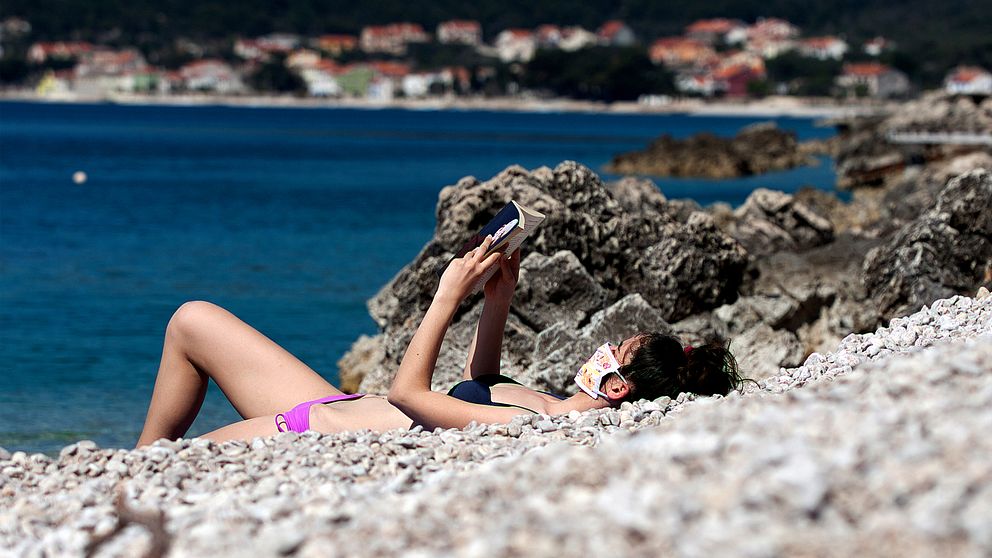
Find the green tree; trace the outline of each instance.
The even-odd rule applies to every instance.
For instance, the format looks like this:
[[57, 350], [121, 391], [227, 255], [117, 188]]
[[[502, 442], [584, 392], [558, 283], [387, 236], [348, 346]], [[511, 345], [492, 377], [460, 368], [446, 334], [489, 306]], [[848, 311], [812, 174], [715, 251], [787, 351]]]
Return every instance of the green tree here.
[[306, 92], [306, 84], [301, 77], [287, 68], [285, 64], [285, 57], [275, 57], [260, 66], [255, 72], [248, 76], [247, 80], [250, 86], [259, 91], [290, 93], [301, 95]]
[[645, 49], [638, 47], [617, 48], [607, 47], [593, 47], [574, 52], [555, 50], [539, 50], [525, 69], [523, 80], [527, 87], [560, 96], [604, 101], [635, 100], [641, 95], [671, 93], [675, 90], [672, 74], [660, 66], [652, 64]]
[[30, 69], [26, 62], [22, 59], [9, 56], [0, 58], [0, 83], [11, 84], [22, 84], [26, 79], [30, 73]]

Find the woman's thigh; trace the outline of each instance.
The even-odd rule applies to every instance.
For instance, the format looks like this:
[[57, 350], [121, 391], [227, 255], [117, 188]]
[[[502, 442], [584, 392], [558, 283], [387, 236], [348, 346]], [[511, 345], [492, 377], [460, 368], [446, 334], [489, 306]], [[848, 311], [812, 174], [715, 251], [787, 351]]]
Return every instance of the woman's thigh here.
[[272, 435], [278, 432], [275, 422], [274, 415], [268, 415], [249, 419], [228, 425], [198, 437], [211, 440], [215, 442], [222, 442], [230, 440], [250, 440], [256, 437], [263, 437]]
[[175, 336], [192, 364], [215, 381], [241, 416], [247, 419], [284, 412], [301, 402], [342, 393], [304, 363], [277, 344], [223, 308], [207, 302], [187, 302], [179, 308], [170, 322], [166, 337]]

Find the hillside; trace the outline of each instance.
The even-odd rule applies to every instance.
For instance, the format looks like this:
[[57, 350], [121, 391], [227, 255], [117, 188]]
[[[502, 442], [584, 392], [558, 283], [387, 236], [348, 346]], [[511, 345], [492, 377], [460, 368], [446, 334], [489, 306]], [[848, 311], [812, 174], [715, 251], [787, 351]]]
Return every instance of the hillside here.
[[857, 2], [846, 0], [736, 0], [717, 0], [688, 4], [661, 3], [644, 0], [593, 0], [585, 2], [481, 0], [471, 3], [448, 0], [420, 3], [389, 0], [373, 3], [348, 0], [321, 2], [314, 0], [288, 0], [284, 2], [249, 0], [234, 3], [206, 0], [192, 4], [171, 0], [156, 2], [129, 2], [122, 0], [61, 0], [56, 9], [31, 0], [8, 0], [0, 6], [0, 18], [19, 16], [31, 22], [35, 40], [74, 38], [139, 45], [147, 51], [182, 37], [198, 40], [228, 40], [234, 36], [255, 36], [279, 30], [310, 35], [325, 33], [358, 33], [363, 25], [412, 20], [431, 30], [438, 22], [454, 18], [479, 19], [487, 41], [505, 27], [531, 27], [544, 23], [579, 25], [594, 29], [610, 18], [624, 19], [645, 40], [676, 33], [696, 18], [729, 17], [752, 21], [759, 17], [779, 16], [800, 26], [805, 34], [836, 33], [855, 43], [879, 34], [896, 41], [899, 49], [889, 62], [926, 86], [938, 83], [948, 68], [962, 62], [992, 67], [992, 39], [987, 31], [988, 4], [982, 0], [909, 0], [897, 3], [880, 0]]

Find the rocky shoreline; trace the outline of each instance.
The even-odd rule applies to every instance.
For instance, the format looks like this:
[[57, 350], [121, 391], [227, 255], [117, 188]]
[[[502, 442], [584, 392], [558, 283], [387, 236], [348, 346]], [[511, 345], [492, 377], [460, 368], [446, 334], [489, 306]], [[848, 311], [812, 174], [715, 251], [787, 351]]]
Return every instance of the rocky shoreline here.
[[[505, 425], [473, 425], [461, 430], [283, 434], [217, 445], [204, 440], [161, 441], [140, 450], [101, 449], [87, 440], [64, 448], [57, 459], [0, 449], [0, 555], [196, 556], [205, 555], [435, 555], [480, 556], [553, 555], [813, 555], [978, 556], [992, 554], [992, 446], [987, 435], [992, 423], [992, 250], [992, 154], [981, 148], [962, 153], [948, 148], [937, 158], [901, 158], [901, 169], [867, 181], [852, 177], [853, 199], [848, 204], [823, 191], [805, 190], [793, 195], [758, 189], [738, 208], [667, 199], [651, 181], [630, 178], [608, 184], [577, 162], [530, 170], [512, 166], [486, 182], [468, 176], [439, 194], [436, 235], [368, 304], [380, 332], [357, 340], [339, 364], [344, 388], [382, 394], [436, 286], [435, 268], [510, 198], [547, 213], [549, 219], [527, 243], [502, 357], [505, 370], [528, 386], [571, 393], [575, 362], [602, 342], [645, 330], [672, 332], [693, 343], [729, 337], [744, 374], [758, 381], [741, 393], [698, 399], [690, 394], [558, 417], [526, 416]], [[942, 108], [851, 123], [836, 147], [839, 173], [875, 165], [850, 159], [873, 153], [892, 158], [884, 129], [973, 109], [941, 97]], [[457, 379], [482, 303], [477, 297], [463, 305], [446, 338], [433, 387], [443, 390]]]
[[830, 353], [810, 355], [802, 366], [786, 370], [728, 397], [662, 399], [558, 417], [520, 417], [508, 425], [479, 425], [460, 430], [282, 434], [249, 442], [161, 441], [140, 450], [100, 449], [85, 441], [64, 448], [58, 459], [0, 451], [0, 551], [14, 555], [68, 555], [133, 556], [166, 552], [171, 555], [439, 555], [482, 556], [619, 554], [697, 556], [732, 551], [738, 555], [984, 555], [992, 551], [992, 471], [988, 430], [992, 422], [992, 298], [983, 288], [975, 298], [957, 296], [937, 302], [872, 333], [848, 336]]
[[645, 175], [661, 177], [695, 177], [719, 179], [763, 174], [768, 172], [818, 164], [814, 155], [826, 150], [826, 145], [822, 142], [798, 143], [795, 133], [781, 130], [773, 121], [746, 126], [732, 138], [721, 138], [709, 133], [702, 133], [680, 140], [666, 134], [652, 141], [645, 149], [616, 155], [605, 167], [607, 173], [629, 175]]

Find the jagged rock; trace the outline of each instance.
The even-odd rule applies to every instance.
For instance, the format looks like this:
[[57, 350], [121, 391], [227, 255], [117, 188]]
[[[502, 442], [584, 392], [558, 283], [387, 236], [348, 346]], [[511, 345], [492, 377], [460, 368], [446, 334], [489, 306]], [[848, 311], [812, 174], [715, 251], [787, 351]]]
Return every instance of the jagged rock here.
[[627, 212], [642, 212], [646, 210], [653, 210], [657, 212], [662, 212], [667, 210], [666, 198], [653, 181], [645, 178], [632, 177], [624, 177], [619, 180], [606, 183], [606, 187], [610, 193], [621, 205]]
[[[469, 176], [440, 191], [435, 235], [416, 257], [369, 301], [369, 310], [380, 329], [382, 357], [378, 365], [359, 366], [358, 370], [372, 370], [361, 386], [363, 391], [383, 392], [436, 289], [439, 268], [446, 264], [468, 234], [482, 227], [510, 198], [544, 213], [549, 217], [523, 247], [524, 257], [515, 305], [504, 345], [504, 365], [531, 368], [534, 336], [557, 325], [567, 329], [580, 327], [592, 313], [634, 293], [663, 320], [673, 320], [732, 301], [736, 297], [748, 256], [738, 243], [718, 229], [704, 212], [686, 211], [687, 203], [676, 209], [647, 205], [634, 212], [617, 201], [595, 173], [580, 164], [565, 161], [553, 169], [543, 167], [530, 172], [513, 165], [485, 183]], [[460, 375], [479, 309], [481, 294], [467, 301], [453, 322], [434, 380], [437, 386]], [[689, 213], [682, 223], [675, 216], [681, 213]]]
[[[450, 326], [437, 361], [432, 386], [434, 390], [445, 391], [461, 379], [471, 343], [483, 306], [481, 301], [462, 315], [459, 320]], [[410, 320], [408, 325], [381, 335], [384, 350], [380, 362], [362, 367], [368, 373], [361, 381], [360, 392], [366, 393], [385, 394], [388, 390], [400, 360], [420, 321]], [[521, 377], [521, 372], [529, 367], [534, 349], [535, 333], [511, 313], [506, 323], [501, 361], [504, 372], [516, 377]]]
[[910, 132], [961, 133], [987, 133], [992, 127], [992, 113], [988, 102], [977, 104], [966, 96], [954, 96], [939, 91], [924, 95], [920, 99], [902, 104], [888, 116], [864, 118], [838, 123], [841, 133], [836, 151], [835, 166], [837, 173], [837, 187], [844, 189], [855, 189], [869, 187], [887, 187], [892, 180], [898, 180], [906, 169], [973, 152], [992, 153], [988, 146], [976, 145], [941, 145], [897, 144], [889, 141], [889, 134]]
[[340, 389], [346, 393], [358, 393], [363, 378], [372, 373], [383, 360], [384, 355], [383, 339], [381, 335], [371, 336], [361, 335], [353, 344], [350, 351], [341, 357], [337, 363], [339, 373]]
[[667, 320], [675, 321], [696, 312], [708, 309], [733, 300], [743, 280], [743, 273], [747, 265], [747, 253], [737, 242], [717, 232], [717, 226], [707, 214], [696, 212], [684, 226], [669, 225], [665, 228], [660, 241], [643, 249], [628, 249], [624, 252], [631, 263], [625, 267], [621, 283], [625, 291], [639, 293], [653, 306], [659, 309]]
[[514, 297], [514, 312], [535, 331], [540, 331], [556, 323], [561, 323], [569, 327], [575, 328], [585, 321], [590, 314], [601, 309], [606, 301], [608, 294], [585, 269], [573, 253], [562, 250], [549, 257], [535, 252], [530, 254], [521, 264], [519, 287]]
[[750, 194], [744, 204], [733, 212], [734, 219], [729, 229], [730, 234], [736, 239], [753, 255], [762, 255], [784, 250], [795, 250], [806, 249], [825, 244], [833, 240], [834, 232], [831, 222], [791, 195], [782, 192], [759, 188]]
[[810, 164], [814, 161], [809, 154], [800, 149], [794, 133], [781, 130], [773, 123], [760, 123], [745, 128], [732, 139], [721, 138], [707, 133], [698, 134], [684, 140], [678, 140], [666, 134], [653, 141], [645, 150], [616, 155], [607, 167], [607, 171], [618, 174], [644, 174], [658, 176], [685, 176], [715, 178], [725, 178], [757, 174]]
[[802, 344], [794, 333], [780, 329], [776, 330], [763, 323], [759, 323], [732, 339], [730, 349], [735, 356], [742, 376], [756, 380], [767, 378], [776, 375], [781, 367], [799, 366], [805, 358], [806, 353]]
[[976, 287], [992, 280], [992, 175], [986, 170], [976, 170], [950, 180], [940, 195], [935, 207], [904, 227], [887, 243], [871, 251], [865, 260], [862, 281], [881, 315], [892, 316], [907, 310], [915, 310], [931, 301], [957, 293], [974, 292]]
[[714, 311], [699, 313], [672, 324], [672, 332], [685, 342], [691, 345], [696, 346], [712, 342], [723, 342], [731, 336], [726, 323], [715, 316]]

